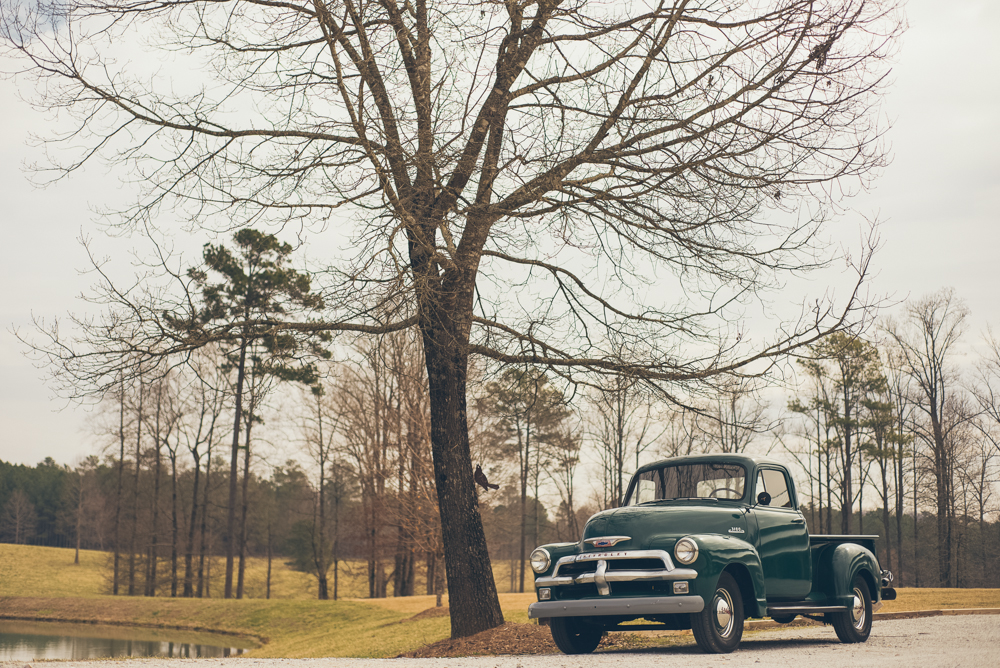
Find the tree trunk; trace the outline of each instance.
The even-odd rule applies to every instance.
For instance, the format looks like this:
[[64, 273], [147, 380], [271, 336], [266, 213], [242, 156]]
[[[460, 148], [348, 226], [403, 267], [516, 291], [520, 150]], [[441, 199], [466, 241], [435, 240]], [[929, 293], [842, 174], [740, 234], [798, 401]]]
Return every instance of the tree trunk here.
[[171, 507], [172, 523], [172, 530], [171, 571], [171, 597], [176, 597], [178, 588], [178, 542], [179, 538], [178, 515], [177, 469], [176, 454], [171, 453], [172, 482], [172, 503]]
[[936, 400], [933, 402], [930, 416], [933, 439], [936, 486], [938, 578], [941, 587], [946, 587], [950, 586], [951, 576], [952, 549], [951, 538], [950, 505], [948, 459], [940, 416], [937, 410]]
[[[159, 499], [161, 472], [161, 444], [158, 423], [155, 432], [155, 442], [154, 490], [152, 504], [152, 517], [150, 542], [147, 553], [147, 572], [145, 592], [145, 596], [155, 596], [157, 583], [158, 547]], [[156, 411], [159, 413], [159, 405]], [[156, 422], [159, 423], [159, 415]]]
[[244, 466], [241, 499], [241, 515], [239, 525], [239, 556], [236, 598], [242, 599], [244, 594], [245, 572], [247, 549], [248, 486], [250, 477], [249, 472], [251, 438], [253, 415], [252, 416], [253, 402], [251, 408], [251, 413], [246, 425], [244, 456]]
[[321, 396], [317, 393], [316, 397], [318, 436], [316, 445], [318, 454], [319, 472], [317, 505], [314, 511], [313, 544], [313, 557], [318, 579], [318, 600], [329, 600], [328, 581], [328, 569], [326, 547], [326, 496], [327, 488], [326, 484], [327, 472], [326, 467], [328, 454], [325, 448], [325, 438], [323, 426], [323, 413]]
[[885, 532], [886, 546], [886, 567], [892, 571], [892, 540], [889, 528], [890, 524], [889, 517], [890, 517], [888, 479], [888, 462], [885, 461], [885, 453], [884, 449], [879, 449], [882, 452], [880, 465], [882, 490], [883, 509], [883, 528]]
[[436, 567], [435, 558], [435, 552], [429, 550], [426, 554], [426, 594], [431, 595], [435, 593], [435, 571]]
[[238, 471], [239, 439], [242, 415], [242, 400], [247, 344], [245, 340], [241, 342], [237, 372], [237, 383], [235, 396], [234, 424], [231, 451], [228, 512], [227, 521], [226, 568], [224, 598], [232, 598], [233, 592], [233, 581], [234, 561], [237, 535], [236, 511], [238, 488]]
[[[902, 526], [904, 503], [904, 477], [903, 454], [903, 444], [899, 442], [899, 447], [895, 451], [895, 470], [895, 508], [896, 516], [895, 520], [897, 551], [896, 568], [897, 566], [900, 586], [902, 585], [904, 569], [903, 530]], [[903, 434], [902, 429], [898, 433]]]
[[916, 446], [914, 441], [912, 454], [913, 468], [913, 518], [914, 524], [913, 539], [914, 587], [920, 587], [920, 581], [919, 554], [918, 552], [919, 540], [919, 521], [917, 489], [918, 485], [918, 474], [916, 454]]
[[139, 403], [137, 413], [137, 427], [135, 453], [135, 469], [133, 499], [133, 521], [130, 539], [129, 553], [128, 596], [134, 596], [136, 588], [135, 576], [136, 562], [136, 547], [137, 531], [139, 520], [139, 483], [141, 459], [141, 433], [143, 402], [144, 396], [142, 383], [140, 379]]
[[124, 462], [125, 443], [124, 422], [125, 403], [124, 384], [122, 384], [120, 402], [119, 455], [115, 511], [114, 551], [113, 595], [118, 595], [120, 582], [121, 540], [121, 520], [123, 496]]
[[78, 474], [78, 481], [79, 485], [78, 496], [78, 504], [76, 513], [75, 540], [75, 548], [74, 565], [79, 565], [79, 556], [81, 541], [81, 530], [83, 509], [84, 489], [84, 478], [82, 474]]
[[[517, 447], [522, 452], [521, 469], [521, 542], [518, 554], [518, 581], [517, 590], [524, 594], [524, 575], [528, 546], [528, 474], [531, 467], [531, 411], [527, 411], [525, 415], [524, 434], [524, 448]], [[520, 425], [518, 425], [517, 440], [521, 441], [521, 432]]]
[[841, 533], [845, 535], [852, 534], [853, 497], [852, 480], [852, 462], [853, 458], [852, 445], [851, 410], [850, 397], [844, 396], [844, 433], [842, 463], [842, 474]]
[[266, 591], [266, 595], [265, 597], [268, 601], [271, 597], [272, 567], [272, 542], [271, 525], [269, 521], [268, 528], [267, 555]]
[[475, 490], [468, 432], [466, 400], [467, 360], [466, 346], [467, 335], [457, 336], [456, 325], [439, 310], [431, 319], [425, 314], [421, 321], [429, 383], [432, 450], [449, 592], [452, 638], [465, 637], [503, 624], [504, 618], [500, 607]]
[[187, 597], [194, 597], [194, 572], [193, 565], [196, 527], [199, 507], [198, 499], [200, 479], [200, 456], [192, 453], [194, 460], [193, 483], [191, 501], [192, 505], [189, 520], [187, 543], [185, 553], [185, 572], [182, 596]]
[[198, 599], [208, 595], [208, 587], [206, 565], [207, 539], [207, 519], [209, 508], [209, 502], [212, 444], [210, 439], [206, 455], [206, 466], [203, 497], [201, 519], [199, 545], [199, 557], [197, 593]]

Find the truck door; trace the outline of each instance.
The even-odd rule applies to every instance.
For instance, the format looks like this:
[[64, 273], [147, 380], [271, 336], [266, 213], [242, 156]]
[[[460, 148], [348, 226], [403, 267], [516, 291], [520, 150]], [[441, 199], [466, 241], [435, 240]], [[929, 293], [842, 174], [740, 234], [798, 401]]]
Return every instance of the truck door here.
[[[761, 468], [758, 473], [753, 499], [753, 512], [758, 528], [757, 547], [762, 563], [768, 600], [779, 599], [802, 600], [810, 593], [812, 579], [809, 535], [804, 518], [797, 508], [794, 490], [785, 471], [775, 468]], [[762, 491], [770, 497], [764, 504], [760, 500]]]

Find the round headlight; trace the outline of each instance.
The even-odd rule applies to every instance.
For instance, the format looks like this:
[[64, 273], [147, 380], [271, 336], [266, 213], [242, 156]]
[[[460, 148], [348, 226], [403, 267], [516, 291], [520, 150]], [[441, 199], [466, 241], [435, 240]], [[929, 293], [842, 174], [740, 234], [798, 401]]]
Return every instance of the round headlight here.
[[692, 563], [697, 559], [699, 551], [697, 543], [691, 537], [684, 537], [675, 544], [674, 553], [677, 560], [681, 563], [686, 565]]
[[529, 557], [532, 569], [538, 574], [545, 572], [549, 567], [551, 563], [551, 557], [547, 550], [542, 548], [538, 548], [533, 551]]

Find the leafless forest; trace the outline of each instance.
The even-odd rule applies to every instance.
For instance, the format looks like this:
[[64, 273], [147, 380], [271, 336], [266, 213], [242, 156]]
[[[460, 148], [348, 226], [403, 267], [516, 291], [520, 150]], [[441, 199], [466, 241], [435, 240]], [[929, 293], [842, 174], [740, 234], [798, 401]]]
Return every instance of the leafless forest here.
[[[656, 458], [702, 452], [764, 453], [797, 466], [799, 495], [813, 533], [878, 533], [880, 557], [904, 586], [1000, 587], [993, 559], [1000, 541], [998, 474], [1000, 467], [1000, 343], [967, 330], [968, 314], [955, 294], [944, 291], [903, 305], [862, 336], [832, 334], [796, 362], [795, 383], [780, 387], [722, 386], [715, 395], [693, 397], [683, 409], [635, 381], [572, 388], [535, 370], [510, 367], [474, 369], [470, 403], [474, 459], [499, 490], [479, 489], [479, 503], [501, 591], [531, 590], [531, 574], [523, 559], [537, 543], [578, 539], [589, 513], [619, 504], [633, 468]], [[237, 486], [234, 596], [244, 597], [244, 566], [247, 555], [285, 561], [314, 576], [320, 598], [338, 598], [338, 578], [345, 563], [364, 570], [370, 597], [437, 593], [446, 587], [429, 439], [427, 391], [418, 340], [401, 332], [372, 342], [364, 338], [320, 365], [308, 384], [294, 380], [257, 383], [241, 440]], [[107, 446], [70, 469], [48, 460], [35, 468], [1, 465], [0, 480], [3, 538], [8, 541], [108, 550], [108, 586], [121, 595], [223, 596], [209, 585], [205, 567], [222, 568], [228, 532], [229, 449], [236, 369], [218, 350], [205, 349], [188, 364], [125, 385], [102, 402], [94, 428]]]

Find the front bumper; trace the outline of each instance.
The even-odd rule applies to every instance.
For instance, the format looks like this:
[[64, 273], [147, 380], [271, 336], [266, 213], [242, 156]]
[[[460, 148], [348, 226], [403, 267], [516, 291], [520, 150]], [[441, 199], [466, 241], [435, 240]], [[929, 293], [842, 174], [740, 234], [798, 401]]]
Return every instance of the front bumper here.
[[645, 597], [602, 599], [562, 600], [538, 602], [529, 605], [529, 618], [573, 617], [590, 616], [625, 616], [646, 617], [656, 615], [701, 612], [704, 608], [704, 601], [701, 596], [693, 595], [683, 596]]
[[[558, 560], [551, 576], [535, 577], [535, 588], [588, 584], [595, 584], [601, 595], [610, 595], [610, 583], [644, 581], [648, 582], [663, 581], [690, 580], [697, 578], [698, 572], [689, 568], [676, 568], [668, 552], [661, 550], [632, 550], [628, 551], [593, 552], [565, 556]], [[664, 568], [635, 570], [629, 569], [613, 570], [609, 568], [609, 562], [621, 564], [640, 559], [660, 561]], [[560, 575], [560, 570], [566, 566], [586, 562], [596, 562], [595, 571], [568, 575]]]

